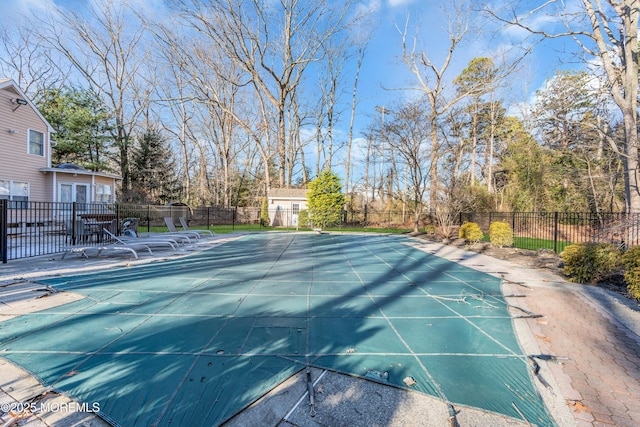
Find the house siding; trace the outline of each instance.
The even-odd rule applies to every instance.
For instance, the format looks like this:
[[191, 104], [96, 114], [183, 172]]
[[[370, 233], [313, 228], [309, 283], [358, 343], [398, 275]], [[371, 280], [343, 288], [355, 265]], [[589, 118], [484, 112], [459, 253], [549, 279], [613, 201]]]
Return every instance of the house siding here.
[[[29, 196], [31, 200], [40, 200], [45, 201], [50, 200], [46, 186], [47, 180], [43, 174], [32, 172], [42, 168], [50, 166], [49, 139], [48, 126], [33, 109], [30, 105], [18, 105], [11, 102], [11, 98], [22, 97], [9, 87], [0, 90], [0, 179], [5, 179], [29, 183], [30, 191]], [[44, 133], [44, 144], [42, 156], [28, 154], [29, 129]]]
[[[115, 200], [117, 176], [98, 172], [82, 171], [75, 171], [67, 169], [56, 170], [51, 168], [51, 145], [50, 134], [53, 130], [44, 118], [25, 96], [13, 81], [9, 79], [0, 79], [0, 180], [29, 183], [29, 200], [35, 202], [47, 202], [58, 201], [58, 194], [61, 183], [80, 184], [87, 184], [89, 190], [87, 202], [92, 202], [96, 200], [96, 185], [103, 184], [110, 186], [113, 199]], [[29, 154], [29, 135], [31, 130], [43, 133], [43, 155], [38, 155]], [[20, 105], [11, 101], [16, 98], [25, 99], [28, 104]]]
[[51, 176], [48, 183], [49, 189], [49, 193], [54, 194], [53, 200], [59, 201], [59, 189], [61, 184], [83, 184], [88, 186], [89, 190], [88, 201], [93, 202], [97, 202], [97, 185], [105, 185], [111, 187], [111, 194], [113, 198], [112, 202], [115, 202], [116, 187], [116, 183], [114, 178], [95, 175], [79, 174], [74, 174], [71, 172], [56, 171], [55, 174], [56, 178], [54, 183], [52, 173], [47, 173]]

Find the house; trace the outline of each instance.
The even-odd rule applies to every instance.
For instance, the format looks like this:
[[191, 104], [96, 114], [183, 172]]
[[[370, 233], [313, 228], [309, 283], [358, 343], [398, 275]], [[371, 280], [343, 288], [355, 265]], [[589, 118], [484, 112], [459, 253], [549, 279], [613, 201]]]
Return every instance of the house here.
[[268, 209], [270, 221], [272, 226], [298, 227], [298, 211], [307, 209], [307, 189], [283, 188], [270, 189], [268, 196]]
[[11, 201], [9, 208], [27, 208], [30, 202], [43, 202], [114, 203], [116, 184], [121, 178], [113, 174], [89, 171], [77, 165], [67, 164], [51, 166], [51, 134], [55, 131], [34, 105], [13, 80], [0, 78], [0, 199], [7, 199]]

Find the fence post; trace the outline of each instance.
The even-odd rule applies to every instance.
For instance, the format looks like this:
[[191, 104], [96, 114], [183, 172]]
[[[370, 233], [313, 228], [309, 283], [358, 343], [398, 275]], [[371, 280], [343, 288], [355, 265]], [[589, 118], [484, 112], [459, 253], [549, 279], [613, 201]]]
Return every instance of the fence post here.
[[150, 230], [151, 214], [150, 215], [151, 207], [150, 209], [151, 205], [149, 203], [147, 206], [147, 216], [146, 220], [147, 224], [147, 231], [149, 234]]
[[77, 244], [76, 243], [76, 236], [77, 232], [76, 225], [77, 207], [76, 202], [72, 202], [72, 218], [71, 216], [72, 236], [71, 240], [73, 245]]
[[557, 249], [558, 243], [558, 230], [559, 214], [556, 210], [556, 212], [554, 212], [554, 237], [553, 241], [554, 253], [558, 254], [558, 247]]
[[7, 236], [8, 232], [8, 200], [2, 199], [0, 202], [0, 255], [2, 258], [2, 263], [6, 265], [8, 258], [8, 240]]
[[121, 226], [120, 209], [120, 204], [118, 203], [115, 204], [116, 212], [116, 227], [117, 235], [120, 235], [121, 231], [122, 231]]

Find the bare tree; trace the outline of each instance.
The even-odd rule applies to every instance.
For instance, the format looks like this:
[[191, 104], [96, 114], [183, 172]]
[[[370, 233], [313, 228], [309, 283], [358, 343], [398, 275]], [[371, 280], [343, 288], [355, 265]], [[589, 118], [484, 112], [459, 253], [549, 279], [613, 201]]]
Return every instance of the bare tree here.
[[[640, 140], [638, 134], [638, 86], [639, 68], [638, 21], [640, 17], [640, 0], [581, 0], [581, 10], [569, 9], [565, 2], [549, 1], [536, 8], [525, 7], [526, 13], [517, 13], [516, 8], [504, 13], [487, 9], [490, 14], [505, 23], [524, 29], [533, 35], [548, 38], [571, 37], [590, 60], [596, 57], [605, 70], [612, 97], [622, 114], [624, 130], [624, 141], [621, 147], [612, 147], [619, 152], [624, 165], [625, 177], [626, 211], [631, 212], [640, 212], [640, 186], [638, 181], [639, 153]], [[550, 32], [531, 26], [527, 18], [544, 13], [554, 14], [558, 21], [564, 23], [566, 31]]]
[[349, 197], [351, 174], [351, 155], [354, 137], [353, 136], [354, 125], [358, 98], [357, 94], [358, 92], [358, 87], [359, 77], [366, 50], [366, 43], [358, 47], [356, 58], [356, 68], [354, 78], [352, 95], [351, 100], [350, 117], [347, 144], [347, 150], [345, 162], [345, 194]]
[[314, 113], [315, 123], [316, 157], [315, 173], [317, 177], [322, 170], [334, 168], [334, 154], [340, 148], [335, 139], [335, 128], [340, 116], [339, 103], [341, 92], [341, 80], [344, 73], [344, 65], [350, 59], [349, 46], [345, 40], [335, 41], [329, 41], [325, 47], [324, 61], [319, 66], [318, 86], [320, 94]]
[[44, 89], [64, 84], [68, 76], [69, 70], [53, 65], [60, 62], [54, 60], [53, 52], [39, 40], [38, 35], [32, 31], [33, 22], [29, 20], [26, 24], [3, 28], [0, 37], [1, 48], [4, 53], [0, 57], [0, 75], [12, 78], [22, 90], [33, 98], [42, 93]]
[[74, 69], [103, 100], [110, 110], [115, 122], [113, 136], [119, 151], [119, 165], [122, 176], [122, 189], [125, 201], [130, 185], [129, 154], [133, 129], [146, 104], [144, 97], [149, 92], [144, 89], [150, 83], [143, 78], [150, 76], [145, 70], [147, 52], [143, 48], [144, 31], [129, 10], [126, 0], [95, 0], [86, 14], [81, 14], [75, 9], [58, 8], [58, 15], [51, 15], [41, 20], [39, 30], [43, 39], [71, 63]]
[[[148, 27], [160, 45], [166, 66], [171, 72], [167, 79], [162, 100], [172, 112], [174, 132], [182, 148], [185, 162], [185, 182], [189, 185], [193, 173], [197, 197], [204, 202], [211, 201], [229, 206], [235, 195], [233, 185], [238, 176], [233, 169], [239, 154], [247, 149], [246, 131], [254, 125], [256, 120], [250, 117], [261, 117], [254, 109], [246, 110], [246, 106], [254, 103], [256, 95], [246, 89], [249, 79], [247, 74], [231, 60], [224, 53], [212, 40], [209, 34], [191, 31], [190, 25], [184, 26], [179, 20], [166, 23], [146, 22]], [[256, 142], [265, 159], [270, 158], [263, 142], [269, 138], [256, 137]], [[197, 150], [196, 161], [188, 158], [193, 150], [188, 149], [187, 145]]]
[[193, 89], [189, 78], [189, 74], [184, 66], [184, 62], [177, 58], [174, 51], [166, 49], [166, 44], [161, 51], [166, 61], [165, 73], [161, 78], [157, 90], [157, 102], [164, 111], [169, 113], [163, 122], [164, 128], [172, 135], [180, 150], [182, 170], [182, 186], [185, 191], [185, 202], [189, 205], [191, 194], [191, 180], [190, 167], [192, 163], [192, 143], [193, 137], [192, 124], [197, 111], [194, 101]]
[[436, 65], [426, 51], [418, 49], [418, 41], [417, 36], [410, 41], [407, 36], [409, 20], [407, 19], [404, 29], [397, 28], [402, 38], [403, 60], [416, 79], [418, 85], [416, 89], [424, 94], [427, 101], [429, 114], [428, 121], [430, 125], [431, 139], [431, 158], [429, 167], [430, 187], [430, 202], [433, 209], [438, 202], [439, 181], [438, 170], [441, 152], [438, 130], [438, 120], [464, 95], [460, 95], [447, 99], [446, 84], [446, 74], [451, 64], [454, 53], [466, 35], [469, 28], [469, 20], [473, 10], [463, 1], [453, 1], [449, 6], [450, 11], [447, 31], [449, 42], [444, 59], [441, 65]]
[[452, 108], [447, 112], [443, 135], [444, 135], [444, 152], [450, 159], [448, 163], [450, 168], [451, 185], [458, 185], [460, 182], [465, 154], [469, 151], [467, 148], [467, 141], [464, 135], [463, 129], [464, 125], [459, 119], [465, 112], [460, 108]]
[[225, 0], [217, 2], [182, 2], [182, 12], [196, 30], [205, 34], [238, 66], [248, 74], [256, 91], [267, 100], [275, 111], [277, 127], [277, 162], [280, 186], [285, 186], [287, 165], [287, 110], [304, 73], [310, 63], [320, 59], [323, 44], [342, 29], [345, 14], [349, 7], [349, 2], [337, 7], [331, 6], [328, 1], [306, 2], [299, 0], [284, 0], [280, 2], [266, 4], [259, 0], [249, 0], [243, 1]]
[[399, 157], [401, 163], [404, 167], [410, 184], [411, 199], [411, 205], [414, 215], [414, 232], [419, 232], [419, 220], [423, 210], [424, 196], [427, 186], [428, 178], [426, 166], [431, 155], [430, 144], [431, 132], [429, 118], [430, 112], [424, 109], [421, 101], [405, 104], [398, 110], [393, 112], [390, 122], [385, 126], [388, 144]]

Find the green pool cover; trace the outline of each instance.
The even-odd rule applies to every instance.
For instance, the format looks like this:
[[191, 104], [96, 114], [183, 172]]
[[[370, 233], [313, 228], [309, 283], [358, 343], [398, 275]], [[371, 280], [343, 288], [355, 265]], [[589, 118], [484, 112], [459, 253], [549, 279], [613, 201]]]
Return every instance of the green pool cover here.
[[219, 425], [286, 379], [308, 365], [372, 379], [435, 396], [448, 403], [473, 406], [538, 425], [555, 425], [534, 386], [530, 366], [517, 341], [508, 309], [500, 289], [500, 280], [412, 247], [405, 237], [319, 234], [256, 234], [177, 260], [48, 280], [45, 284], [87, 296], [81, 300], [0, 323], [0, 350], [4, 356], [35, 374], [45, 384], [88, 404], [99, 403], [101, 415], [112, 424], [124, 426], [171, 425]]

